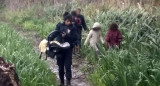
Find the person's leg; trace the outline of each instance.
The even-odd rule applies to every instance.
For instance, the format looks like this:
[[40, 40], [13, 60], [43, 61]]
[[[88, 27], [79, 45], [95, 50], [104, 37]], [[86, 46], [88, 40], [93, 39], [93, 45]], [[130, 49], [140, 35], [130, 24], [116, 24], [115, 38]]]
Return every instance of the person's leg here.
[[81, 47], [80, 48], [81, 44], [81, 39], [79, 39], [77, 45], [78, 45], [77, 48], [77, 52], [80, 53], [80, 49]]
[[68, 49], [67, 51], [66, 49], [65, 58], [65, 68], [66, 72], [67, 86], [71, 85], [70, 84], [70, 83], [72, 76], [71, 66], [72, 64], [72, 49]]
[[78, 57], [80, 57], [80, 53], [81, 45], [81, 40], [80, 38], [77, 42], [77, 49]]
[[78, 39], [76, 42], [76, 46], [75, 49], [77, 55], [78, 52]]
[[97, 57], [99, 54], [99, 50], [97, 45], [95, 45], [95, 49]]
[[99, 53], [99, 50], [97, 44], [90, 44], [95, 52], [97, 57], [98, 57]]
[[59, 68], [59, 74], [60, 82], [60, 86], [63, 86], [64, 84], [64, 73], [65, 75], [64, 70], [64, 58], [63, 54], [59, 54], [58, 56], [57, 54], [57, 64]]
[[80, 30], [78, 34], [79, 36], [77, 42], [77, 52], [80, 56], [81, 45], [82, 33], [82, 28], [79, 28]]
[[73, 50], [73, 54], [77, 53], [76, 52], [76, 46], [74, 46]]

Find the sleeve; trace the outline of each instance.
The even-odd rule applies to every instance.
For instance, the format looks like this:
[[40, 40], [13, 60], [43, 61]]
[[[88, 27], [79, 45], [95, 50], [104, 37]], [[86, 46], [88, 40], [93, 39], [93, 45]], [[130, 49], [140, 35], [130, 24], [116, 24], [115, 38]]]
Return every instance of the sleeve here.
[[56, 29], [50, 33], [47, 39], [49, 41], [53, 41], [59, 34], [60, 36], [60, 24], [61, 23], [57, 24]]
[[106, 35], [105, 40], [106, 42], [110, 42], [110, 37], [109, 39], [110, 31], [108, 31]]
[[84, 16], [81, 17], [82, 21], [82, 27], [85, 29], [83, 30], [87, 30], [87, 27]]
[[71, 40], [71, 42], [75, 42], [78, 38], [77, 31], [76, 32], [76, 28], [77, 27], [73, 26], [72, 32], [66, 36], [66, 38]]
[[118, 42], [121, 42], [122, 40], [122, 35], [120, 31], [118, 31]]
[[104, 42], [102, 35], [102, 32], [100, 32], [100, 40], [103, 45]]
[[89, 41], [92, 36], [92, 30], [91, 30], [88, 35], [84, 43], [85, 46]]

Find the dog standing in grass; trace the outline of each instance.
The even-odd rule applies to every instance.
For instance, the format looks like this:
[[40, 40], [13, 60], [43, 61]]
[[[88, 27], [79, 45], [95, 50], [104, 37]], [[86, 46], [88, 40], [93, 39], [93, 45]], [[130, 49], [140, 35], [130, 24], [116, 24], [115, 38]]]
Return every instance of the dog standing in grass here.
[[89, 42], [90, 42], [90, 46], [95, 50], [97, 55], [99, 54], [99, 51], [98, 46], [97, 46], [100, 41], [103, 43], [104, 43], [101, 31], [101, 25], [97, 22], [95, 23], [94, 24], [87, 37], [84, 44], [85, 45]]

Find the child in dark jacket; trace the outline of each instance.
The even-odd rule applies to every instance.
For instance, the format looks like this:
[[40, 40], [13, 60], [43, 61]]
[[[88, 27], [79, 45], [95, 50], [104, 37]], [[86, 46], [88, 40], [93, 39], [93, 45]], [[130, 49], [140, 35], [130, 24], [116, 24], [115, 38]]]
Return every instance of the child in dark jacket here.
[[77, 51], [78, 53], [78, 47], [77, 49], [78, 44], [79, 43], [77, 43], [80, 38], [79, 34], [78, 33], [78, 27], [77, 26], [78, 22], [76, 21], [77, 17], [76, 11], [72, 11], [71, 13], [72, 17], [72, 23], [75, 27], [75, 29], [77, 33], [77, 39], [75, 43], [74, 50], [73, 48], [73, 53], [74, 55]]
[[72, 22], [72, 16], [70, 14], [66, 15], [64, 13], [64, 22], [62, 23], [58, 23], [55, 30], [49, 35], [48, 40], [48, 41], [52, 41], [56, 38], [57, 41], [61, 43], [67, 42], [69, 43], [71, 47], [69, 49], [61, 50], [60, 53], [59, 53], [56, 55], [57, 59], [57, 64], [59, 67], [59, 74], [60, 82], [60, 86], [64, 86], [64, 74], [66, 75], [67, 83], [66, 81], [67, 86], [70, 86], [71, 83], [70, 82], [72, 78], [72, 73], [71, 69], [72, 61], [72, 50], [74, 46], [73, 43], [74, 45], [74, 43], [77, 39], [76, 31], [74, 25], [70, 22]]
[[111, 47], [111, 48], [115, 48], [116, 45], [119, 49], [120, 48], [120, 44], [122, 40], [122, 35], [120, 31], [118, 29], [118, 25], [116, 23], [112, 23], [109, 28], [109, 32], [108, 30], [106, 37], [105, 36], [106, 46], [107, 49]]
[[80, 57], [80, 49], [81, 45], [82, 33], [82, 27], [86, 32], [87, 28], [87, 27], [84, 16], [81, 14], [81, 9], [79, 8], [77, 8], [76, 11], [77, 18], [74, 20], [78, 23], [76, 25], [78, 33], [77, 47], [78, 49], [77, 51], [79, 54]]

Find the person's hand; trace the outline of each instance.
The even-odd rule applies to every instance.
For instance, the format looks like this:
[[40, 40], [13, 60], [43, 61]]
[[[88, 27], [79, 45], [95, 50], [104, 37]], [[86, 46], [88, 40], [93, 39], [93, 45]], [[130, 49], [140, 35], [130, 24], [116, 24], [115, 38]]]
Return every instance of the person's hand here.
[[62, 35], [63, 39], [66, 35], [66, 33], [63, 32]]
[[102, 40], [102, 44], [105, 44], [104, 40], [103, 42]]

